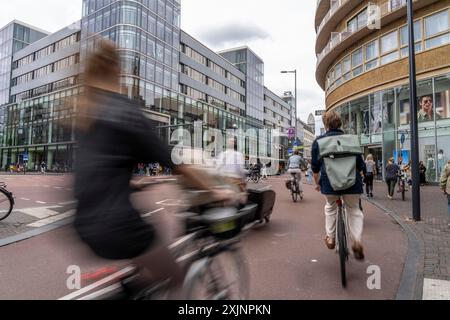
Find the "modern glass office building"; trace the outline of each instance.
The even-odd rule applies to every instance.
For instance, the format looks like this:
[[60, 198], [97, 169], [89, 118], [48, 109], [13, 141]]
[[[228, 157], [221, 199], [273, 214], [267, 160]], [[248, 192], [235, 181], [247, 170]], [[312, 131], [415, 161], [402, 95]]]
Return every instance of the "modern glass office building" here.
[[[414, 2], [414, 21], [417, 74], [418, 114], [413, 116], [410, 111], [409, 90], [408, 35], [406, 23], [406, 0], [363, 1], [357, 2], [320, 0], [318, 4], [316, 14], [316, 27], [317, 33], [316, 50], [318, 58], [316, 76], [318, 82], [326, 92], [326, 106], [328, 110], [334, 109], [342, 114], [345, 132], [359, 135], [366, 154], [373, 153], [375, 158], [385, 164], [390, 157], [408, 162], [410, 157], [410, 122], [412, 117], [417, 117], [419, 121], [419, 155], [427, 169], [426, 173], [428, 182], [437, 181], [444, 165], [450, 157], [450, 1], [446, 0], [437, 1], [419, 0]], [[380, 29], [373, 28], [370, 12], [374, 11], [374, 4], [380, 15]]]
[[[214, 138], [203, 141], [203, 133], [208, 129], [216, 129], [223, 135], [231, 128], [237, 135], [250, 129], [270, 129], [265, 133], [242, 137], [241, 151], [247, 154], [256, 154], [261, 147], [258, 141], [264, 141], [262, 149], [269, 151], [266, 155], [279, 160], [285, 157], [279, 149], [272, 151], [272, 130], [285, 128], [291, 121], [291, 106], [271, 93], [269, 94], [281, 104], [269, 114], [282, 122], [276, 125], [264, 125], [265, 114], [264, 63], [249, 49], [244, 47], [243, 60], [228, 61], [225, 57], [214, 52], [180, 29], [180, 2], [175, 0], [84, 0], [81, 21], [48, 36], [29, 48], [19, 51], [12, 55], [13, 72], [9, 76], [13, 89], [8, 94], [9, 102], [6, 106], [7, 126], [4, 130], [0, 160], [2, 169], [11, 164], [27, 162], [28, 169], [32, 170], [42, 161], [46, 162], [49, 169], [61, 170], [72, 169], [76, 145], [74, 117], [79, 96], [83, 94], [83, 64], [88, 54], [93, 51], [101, 39], [108, 39], [116, 43], [121, 60], [121, 90], [144, 110], [144, 116], [154, 121], [159, 135], [170, 144], [186, 140], [173, 133], [177, 129], [186, 129], [191, 135], [190, 145], [202, 151]], [[201, 129], [200, 138], [194, 136], [195, 129]]]
[[24, 48], [28, 45], [48, 35], [48, 33], [44, 31], [15, 20], [14, 21], [0, 29], [0, 141], [1, 141], [5, 122], [4, 105], [10, 102], [10, 88], [11, 82], [12, 60], [13, 54]]
[[73, 116], [78, 97], [82, 89], [79, 84], [80, 23], [76, 23], [39, 40], [12, 55], [12, 64], [10, 96], [10, 103], [4, 106], [6, 121], [2, 131], [3, 135], [0, 160], [2, 169], [12, 165], [27, 163], [28, 170], [35, 170], [43, 160], [50, 170], [64, 171], [71, 167], [73, 162], [73, 149], [75, 139], [73, 121]]
[[247, 76], [246, 87], [246, 104], [247, 106], [246, 115], [256, 120], [256, 123], [262, 124], [264, 120], [264, 61], [256, 55], [249, 47], [243, 47], [219, 52], [219, 54], [232, 63]]

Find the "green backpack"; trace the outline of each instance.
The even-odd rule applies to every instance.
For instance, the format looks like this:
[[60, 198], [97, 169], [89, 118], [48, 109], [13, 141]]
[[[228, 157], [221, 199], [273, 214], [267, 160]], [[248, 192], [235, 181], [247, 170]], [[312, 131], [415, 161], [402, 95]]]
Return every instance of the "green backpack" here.
[[334, 136], [330, 136], [317, 140], [319, 148], [319, 155], [320, 159], [323, 159], [326, 172], [331, 185], [334, 191], [342, 191], [350, 188], [355, 185], [356, 181], [357, 167], [357, 157], [363, 154], [360, 144], [358, 135], [336, 135]]

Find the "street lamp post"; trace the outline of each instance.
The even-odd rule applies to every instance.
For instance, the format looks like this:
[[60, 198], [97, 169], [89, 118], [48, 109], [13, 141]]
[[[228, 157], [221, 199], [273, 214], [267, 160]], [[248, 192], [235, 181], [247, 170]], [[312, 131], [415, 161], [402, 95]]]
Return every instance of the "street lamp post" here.
[[411, 154], [412, 166], [411, 170], [412, 176], [412, 204], [413, 218], [416, 222], [421, 220], [420, 184], [419, 167], [419, 150], [418, 131], [417, 102], [416, 79], [415, 50], [414, 28], [413, 15], [413, 0], [407, 0], [407, 13], [409, 37], [409, 74], [411, 117]]
[[282, 75], [283, 74], [293, 73], [295, 76], [295, 88], [294, 97], [295, 101], [294, 105], [295, 111], [294, 110], [295, 122], [295, 134], [294, 141], [296, 140], [297, 136], [297, 70], [295, 69], [296, 70], [288, 71], [281, 71]]

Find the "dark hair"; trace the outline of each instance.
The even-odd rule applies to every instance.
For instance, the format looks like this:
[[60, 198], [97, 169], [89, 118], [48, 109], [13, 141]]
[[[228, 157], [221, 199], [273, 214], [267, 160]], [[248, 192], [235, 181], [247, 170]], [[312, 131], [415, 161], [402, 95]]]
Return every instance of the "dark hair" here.
[[430, 95], [424, 95], [419, 98], [419, 103], [421, 104], [423, 103], [423, 99], [427, 97], [430, 97], [433, 102], [433, 98], [432, 94], [428, 94]]
[[295, 150], [294, 153], [295, 155], [299, 155], [299, 150]]

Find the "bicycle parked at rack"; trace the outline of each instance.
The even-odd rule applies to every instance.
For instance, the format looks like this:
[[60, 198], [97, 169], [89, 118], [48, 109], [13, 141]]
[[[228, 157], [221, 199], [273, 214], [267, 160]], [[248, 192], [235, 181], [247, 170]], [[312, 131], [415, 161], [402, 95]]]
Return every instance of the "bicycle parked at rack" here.
[[6, 189], [7, 185], [3, 182], [0, 182], [0, 221], [1, 221], [7, 218], [11, 213], [15, 203], [14, 198], [12, 193]]

